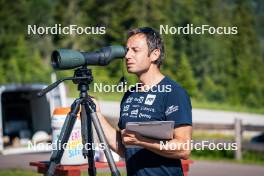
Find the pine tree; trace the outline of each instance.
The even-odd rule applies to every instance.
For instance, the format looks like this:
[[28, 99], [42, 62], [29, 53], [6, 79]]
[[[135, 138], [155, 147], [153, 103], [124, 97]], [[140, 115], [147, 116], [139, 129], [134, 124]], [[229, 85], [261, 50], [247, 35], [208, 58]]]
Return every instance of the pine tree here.
[[196, 82], [193, 76], [192, 68], [189, 62], [188, 63], [188, 59], [186, 55], [187, 54], [182, 53], [176, 68], [177, 68], [176, 77], [175, 79], [184, 87], [191, 96], [195, 96], [197, 92], [197, 89]]

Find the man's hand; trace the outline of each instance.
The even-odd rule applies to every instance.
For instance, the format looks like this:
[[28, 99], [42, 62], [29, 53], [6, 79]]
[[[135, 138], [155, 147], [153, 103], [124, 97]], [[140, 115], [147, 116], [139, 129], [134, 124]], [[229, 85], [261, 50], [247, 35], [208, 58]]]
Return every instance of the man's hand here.
[[[142, 147], [162, 156], [170, 158], [184, 159], [188, 159], [191, 149], [179, 148], [176, 149], [172, 148], [165, 149], [161, 149], [160, 140], [153, 139], [144, 137], [138, 133], [136, 132], [126, 130], [122, 130], [121, 132], [121, 136], [123, 145], [137, 145]], [[174, 134], [173, 139], [167, 141], [169, 146], [171, 145], [176, 146], [184, 146], [181, 144], [189, 143], [191, 140], [192, 126], [188, 125], [184, 125], [182, 126], [176, 127], [174, 130]]]
[[121, 131], [121, 133], [122, 141], [123, 145], [140, 145], [140, 142], [145, 138], [138, 133], [133, 131], [130, 131], [125, 129]]

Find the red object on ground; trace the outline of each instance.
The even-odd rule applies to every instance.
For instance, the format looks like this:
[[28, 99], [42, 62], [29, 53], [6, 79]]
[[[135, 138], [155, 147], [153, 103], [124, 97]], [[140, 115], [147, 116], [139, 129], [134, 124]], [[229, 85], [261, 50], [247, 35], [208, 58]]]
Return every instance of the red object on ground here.
[[[58, 165], [56, 169], [55, 174], [57, 176], [80, 176], [82, 170], [87, 169], [88, 165], [86, 164], [82, 164], [84, 165]], [[37, 162], [30, 162], [30, 166], [36, 166], [37, 168], [38, 173], [41, 173], [45, 175], [48, 169], [48, 161], [41, 161]], [[188, 176], [189, 166], [189, 165], [194, 162], [191, 160], [181, 160], [184, 176]], [[109, 163], [101, 162], [95, 162], [96, 169], [97, 168], [105, 168], [109, 167], [108, 164]], [[121, 162], [116, 162], [116, 166], [119, 167], [125, 167], [125, 162], [123, 161], [119, 161]]]
[[192, 160], [181, 160], [182, 167], [184, 174], [184, 176], [188, 176], [188, 173], [190, 164], [194, 163], [193, 162]]

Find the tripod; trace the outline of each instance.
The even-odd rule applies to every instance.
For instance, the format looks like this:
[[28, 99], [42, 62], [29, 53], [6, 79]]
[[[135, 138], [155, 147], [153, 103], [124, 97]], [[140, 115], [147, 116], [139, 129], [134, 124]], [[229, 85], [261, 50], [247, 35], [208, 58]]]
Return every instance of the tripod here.
[[[87, 149], [86, 144], [93, 144], [93, 137], [92, 122], [94, 126], [98, 136], [100, 142], [105, 144], [105, 148], [104, 153], [105, 153], [111, 172], [112, 176], [121, 176], [116, 166], [108, 144], [104, 133], [95, 111], [96, 107], [90, 96], [88, 95], [89, 85], [93, 80], [92, 71], [85, 66], [81, 67], [82, 68], [77, 68], [74, 72], [74, 77], [70, 77], [59, 80], [49, 86], [38, 93], [38, 96], [42, 96], [54, 88], [59, 84], [65, 80], [72, 80], [74, 84], [78, 84], [78, 89], [80, 92], [80, 97], [74, 100], [74, 102], [72, 103], [70, 112], [68, 113], [57, 141], [57, 145], [62, 144], [61, 146], [65, 146], [67, 143], [76, 120], [80, 108], [81, 106], [81, 124], [82, 142], [83, 146], [82, 153], [84, 158], [88, 158], [88, 172], [89, 176], [96, 176], [96, 169], [94, 159], [94, 151], [92, 147]], [[64, 150], [64, 148], [62, 147], [53, 151], [50, 160], [49, 167], [47, 173], [48, 176], [53, 176], [57, 165], [60, 163]]]

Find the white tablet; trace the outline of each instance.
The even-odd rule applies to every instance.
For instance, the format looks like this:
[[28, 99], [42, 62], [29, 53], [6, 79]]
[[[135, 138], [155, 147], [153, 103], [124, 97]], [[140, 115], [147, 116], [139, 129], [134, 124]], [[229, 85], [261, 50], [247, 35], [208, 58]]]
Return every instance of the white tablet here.
[[128, 130], [137, 132], [143, 136], [156, 139], [172, 139], [173, 137], [174, 121], [150, 121], [148, 122], [130, 122], [126, 123], [126, 129]]

